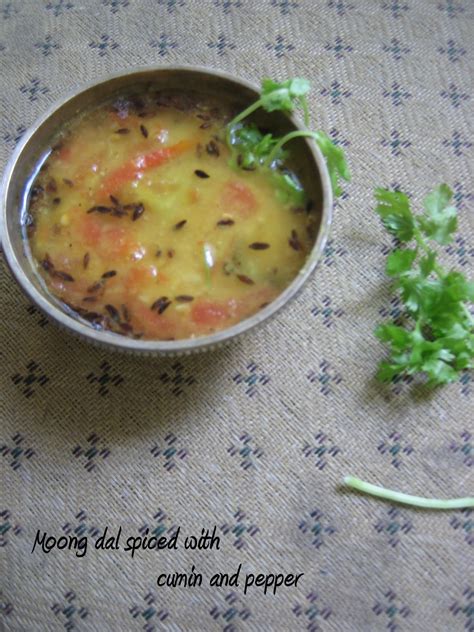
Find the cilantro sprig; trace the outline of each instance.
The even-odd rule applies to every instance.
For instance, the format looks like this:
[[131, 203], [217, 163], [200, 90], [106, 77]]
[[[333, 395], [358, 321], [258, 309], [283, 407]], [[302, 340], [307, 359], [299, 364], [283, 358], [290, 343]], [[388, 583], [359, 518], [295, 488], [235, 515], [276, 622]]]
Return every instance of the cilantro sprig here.
[[457, 210], [451, 203], [453, 193], [446, 184], [442, 184], [425, 198], [423, 214], [415, 214], [411, 211], [409, 199], [404, 193], [377, 188], [375, 195], [377, 202], [376, 210], [385, 228], [400, 242], [399, 246], [388, 255], [385, 272], [394, 279], [394, 288], [399, 291], [404, 304], [405, 316], [403, 325], [390, 322], [380, 325], [375, 332], [378, 338], [389, 345], [391, 356], [380, 363], [378, 377], [381, 381], [389, 381], [396, 377], [421, 373], [426, 375], [429, 384], [434, 385], [452, 382], [458, 379], [460, 371], [473, 367], [474, 351], [474, 319], [467, 306], [474, 300], [474, 283], [467, 280], [463, 274], [455, 270], [446, 270], [438, 261], [438, 252], [431, 247], [432, 242], [442, 245], [450, 243], [457, 228]]
[[270, 133], [264, 134], [253, 124], [242, 123], [242, 121], [261, 107], [270, 112], [279, 110], [290, 114], [299, 106], [303, 111], [305, 126], [309, 127], [310, 119], [307, 95], [310, 89], [310, 82], [302, 78], [294, 78], [279, 83], [267, 78], [262, 80], [261, 93], [260, 98], [236, 116], [227, 126], [227, 142], [232, 154], [231, 163], [246, 170], [261, 169], [271, 174], [280, 195], [284, 200], [297, 204], [301, 203], [304, 198], [304, 193], [301, 184], [296, 177], [285, 169], [283, 164], [287, 154], [282, 147], [294, 138], [307, 137], [315, 140], [325, 158], [335, 196], [342, 194], [338, 179], [350, 180], [350, 174], [343, 150], [339, 147], [322, 131], [299, 130], [291, 132], [280, 138], [276, 138]]
[[309, 110], [306, 95], [310, 89], [310, 84], [308, 80], [300, 78], [290, 79], [280, 83], [268, 78], [263, 78], [261, 85], [261, 94], [260, 98], [240, 113], [230, 122], [229, 127], [231, 128], [258, 109], [262, 107], [269, 112], [279, 110], [281, 111], [292, 112], [297, 105], [301, 105], [304, 111], [305, 125], [309, 126]]

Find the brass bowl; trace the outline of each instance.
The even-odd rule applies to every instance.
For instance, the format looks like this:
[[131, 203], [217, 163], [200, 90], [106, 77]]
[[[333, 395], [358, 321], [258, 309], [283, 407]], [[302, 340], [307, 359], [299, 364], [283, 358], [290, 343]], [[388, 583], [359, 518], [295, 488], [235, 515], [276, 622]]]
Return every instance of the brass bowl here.
[[[23, 136], [7, 165], [2, 184], [1, 197], [0, 232], [4, 255], [14, 277], [27, 296], [50, 318], [59, 325], [91, 342], [111, 349], [148, 354], [186, 354], [210, 349], [227, 342], [270, 319], [297, 294], [316, 267], [326, 243], [332, 216], [332, 190], [324, 158], [314, 141], [300, 138], [292, 142], [292, 164], [301, 179], [309, 198], [313, 200], [317, 229], [314, 244], [310, 254], [292, 283], [270, 304], [252, 316], [226, 329], [207, 336], [171, 341], [133, 339], [105, 330], [98, 330], [78, 320], [66, 312], [59, 301], [49, 294], [41, 282], [28, 253], [22, 234], [22, 211], [28, 183], [36, 167], [58, 130], [80, 112], [120, 93], [134, 92], [151, 85], [158, 90], [189, 90], [215, 97], [241, 110], [259, 97], [258, 86], [231, 75], [211, 68], [188, 66], [163, 66], [138, 68], [111, 75], [73, 91], [47, 111]], [[279, 112], [269, 114], [259, 109], [251, 119], [259, 125], [280, 135], [301, 128], [297, 120]]]

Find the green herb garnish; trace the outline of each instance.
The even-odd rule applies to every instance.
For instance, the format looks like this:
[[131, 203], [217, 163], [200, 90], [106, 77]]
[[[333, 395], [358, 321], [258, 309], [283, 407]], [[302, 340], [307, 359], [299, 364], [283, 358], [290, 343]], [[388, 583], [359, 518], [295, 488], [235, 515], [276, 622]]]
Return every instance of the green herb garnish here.
[[325, 157], [334, 193], [336, 196], [342, 194], [338, 182], [340, 178], [350, 182], [350, 173], [342, 149], [333, 143], [323, 131], [300, 130], [291, 132], [280, 138], [276, 138], [271, 134], [262, 134], [255, 125], [241, 123], [244, 119], [261, 107], [270, 112], [277, 110], [290, 113], [297, 107], [302, 107], [305, 125], [309, 126], [310, 118], [307, 97], [311, 85], [306, 79], [296, 78], [279, 83], [269, 79], [263, 79], [260, 98], [235, 117], [227, 126], [227, 142], [232, 154], [231, 163], [246, 170], [261, 169], [271, 173], [279, 193], [283, 200], [299, 205], [304, 198], [303, 188], [296, 177], [282, 167], [287, 154], [282, 149], [285, 144], [294, 138], [307, 137], [314, 139]]
[[363, 481], [353, 476], [346, 476], [344, 479], [344, 484], [361, 492], [399, 503], [406, 504], [421, 508], [446, 510], [464, 508], [474, 507], [474, 497], [470, 497], [451, 499], [435, 499], [415, 496], [395, 491]]
[[[238, 123], [229, 130], [229, 137], [231, 146], [238, 148], [238, 154], [237, 159], [233, 156], [234, 165], [246, 170], [254, 170], [266, 162], [268, 156], [272, 153], [278, 141], [270, 134], [262, 134], [256, 126], [252, 124], [244, 125]], [[278, 160], [283, 160], [285, 156], [284, 152], [278, 150], [277, 154]]]
[[281, 111], [292, 112], [297, 105], [301, 105], [305, 114], [305, 125], [309, 125], [309, 111], [306, 96], [310, 89], [310, 83], [306, 79], [296, 78], [279, 83], [268, 78], [262, 79], [261, 90], [261, 97], [255, 102], [236, 116], [229, 124], [229, 128], [231, 128], [262, 106], [268, 112], [279, 110]]
[[322, 153], [325, 158], [334, 194], [338, 197], [342, 192], [338, 183], [339, 177], [350, 182], [350, 173], [342, 148], [335, 145], [325, 133], [321, 131], [315, 132], [301, 130], [288, 133], [275, 144], [265, 161], [265, 165], [270, 167], [275, 160], [279, 160], [279, 155], [284, 144], [293, 139], [299, 137], [309, 137], [314, 139], [317, 143]]
[[398, 376], [422, 373], [427, 376], [429, 384], [434, 385], [452, 382], [458, 379], [460, 370], [472, 368], [474, 355], [474, 319], [467, 306], [474, 298], [474, 284], [468, 281], [461, 272], [444, 269], [437, 261], [437, 251], [430, 248], [431, 240], [445, 246], [449, 243], [457, 227], [456, 208], [451, 205], [452, 192], [447, 185], [442, 184], [425, 198], [423, 215], [412, 214], [408, 197], [404, 193], [377, 188], [375, 195], [378, 203], [376, 209], [385, 227], [403, 246], [392, 251], [387, 258], [386, 273], [395, 279], [395, 288], [400, 291], [405, 310], [404, 326], [388, 323], [380, 325], [376, 330], [377, 337], [391, 347], [391, 356], [380, 364], [378, 378], [383, 381], [389, 381]]

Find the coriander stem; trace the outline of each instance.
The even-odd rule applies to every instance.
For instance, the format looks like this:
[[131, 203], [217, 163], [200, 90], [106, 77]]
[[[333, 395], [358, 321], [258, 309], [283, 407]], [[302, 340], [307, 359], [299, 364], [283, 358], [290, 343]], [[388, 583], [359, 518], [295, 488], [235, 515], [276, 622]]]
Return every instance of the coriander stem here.
[[279, 140], [270, 153], [264, 163], [264, 166], [270, 167], [272, 163], [275, 159], [283, 145], [287, 142], [295, 138], [300, 137], [310, 137], [316, 140], [318, 140], [320, 136], [319, 136], [318, 132], [314, 132], [303, 130], [299, 130], [287, 134]]
[[474, 497], [470, 497], [451, 499], [435, 499], [415, 496], [395, 491], [363, 481], [353, 476], [347, 476], [343, 478], [344, 484], [361, 492], [389, 500], [422, 508], [443, 510], [464, 508], [469, 507], [474, 507]]
[[[417, 243], [427, 254], [431, 254], [433, 251], [428, 245], [420, 230], [415, 226], [414, 229], [414, 236]], [[444, 271], [442, 267], [436, 263], [434, 263], [433, 269], [436, 273], [440, 279], [443, 279], [445, 275]]]
[[301, 96], [303, 97], [300, 97], [300, 103], [302, 107], [304, 114], [304, 122], [306, 127], [309, 127], [310, 121], [310, 116], [308, 104], [307, 100], [305, 96]]
[[256, 101], [241, 112], [227, 125], [228, 129], [230, 129], [235, 125], [248, 116], [260, 107], [262, 103], [260, 98]]

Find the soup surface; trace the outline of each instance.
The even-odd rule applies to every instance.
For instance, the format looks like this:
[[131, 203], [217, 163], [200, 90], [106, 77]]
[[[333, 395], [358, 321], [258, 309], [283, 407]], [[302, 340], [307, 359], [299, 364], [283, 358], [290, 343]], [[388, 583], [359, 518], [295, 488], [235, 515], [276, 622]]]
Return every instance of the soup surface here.
[[31, 185], [26, 233], [35, 264], [49, 291], [77, 317], [96, 327], [139, 338], [168, 340], [202, 336], [228, 327], [250, 316], [274, 299], [295, 277], [305, 260], [314, 240], [314, 216], [304, 208], [295, 208], [283, 201], [265, 174], [229, 166], [229, 152], [223, 140], [230, 115], [222, 106], [192, 95], [151, 93], [143, 96], [122, 97], [83, 114], [64, 129]]

